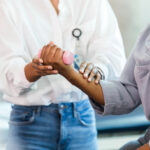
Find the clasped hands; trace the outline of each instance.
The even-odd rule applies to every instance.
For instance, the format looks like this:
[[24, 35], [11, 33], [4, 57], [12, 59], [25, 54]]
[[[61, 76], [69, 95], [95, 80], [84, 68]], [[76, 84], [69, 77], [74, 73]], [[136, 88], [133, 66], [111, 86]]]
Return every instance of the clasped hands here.
[[[48, 45], [44, 46], [41, 52], [40, 58], [37, 57], [33, 58], [32, 62], [26, 65], [24, 70], [25, 72], [26, 77], [29, 82], [34, 82], [40, 78], [40, 77], [50, 75], [54, 75], [59, 73], [65, 77], [69, 75], [71, 70], [72, 71], [75, 69], [71, 66], [73, 65], [65, 65], [62, 58], [63, 56], [64, 51], [63, 51], [51, 42]], [[89, 83], [90, 82], [94, 80], [95, 80], [95, 83], [98, 84], [100, 79], [101, 79], [101, 75], [98, 72], [92, 63], [87, 64], [84, 62], [83, 62], [80, 67], [79, 73], [80, 72], [86, 80], [87, 78]]]

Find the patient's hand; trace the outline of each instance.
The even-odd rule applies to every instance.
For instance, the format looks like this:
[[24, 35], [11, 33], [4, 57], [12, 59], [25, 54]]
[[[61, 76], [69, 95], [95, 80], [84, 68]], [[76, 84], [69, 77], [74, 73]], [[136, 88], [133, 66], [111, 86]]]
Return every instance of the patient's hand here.
[[137, 149], [138, 150], [150, 150], [150, 148], [148, 144], [146, 144]]
[[100, 78], [101, 80], [101, 75], [97, 68], [98, 67], [93, 66], [95, 65], [91, 63], [86, 64], [88, 63], [84, 62], [83, 62], [80, 67], [79, 72], [84, 75], [83, 76], [86, 80], [87, 78], [89, 83], [90, 82], [94, 80], [95, 80], [95, 83], [98, 84], [99, 84]]

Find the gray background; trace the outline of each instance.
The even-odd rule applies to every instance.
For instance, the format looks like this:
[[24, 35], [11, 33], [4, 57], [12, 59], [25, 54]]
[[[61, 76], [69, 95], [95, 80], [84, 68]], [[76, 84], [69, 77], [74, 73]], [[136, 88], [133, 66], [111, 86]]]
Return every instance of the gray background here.
[[118, 19], [119, 24], [121, 32], [123, 37], [126, 53], [128, 55], [133, 47], [139, 34], [150, 22], [150, 0], [109, 0], [113, 8]]

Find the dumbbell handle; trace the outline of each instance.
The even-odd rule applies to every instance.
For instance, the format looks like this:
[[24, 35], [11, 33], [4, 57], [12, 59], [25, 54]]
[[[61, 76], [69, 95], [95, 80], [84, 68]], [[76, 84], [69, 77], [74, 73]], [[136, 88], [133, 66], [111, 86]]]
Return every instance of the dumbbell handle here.
[[[74, 54], [68, 51], [65, 51], [63, 55], [63, 60], [64, 64], [69, 65], [73, 64], [74, 58]], [[38, 54], [39, 59], [40, 58], [42, 50], [40, 50]]]

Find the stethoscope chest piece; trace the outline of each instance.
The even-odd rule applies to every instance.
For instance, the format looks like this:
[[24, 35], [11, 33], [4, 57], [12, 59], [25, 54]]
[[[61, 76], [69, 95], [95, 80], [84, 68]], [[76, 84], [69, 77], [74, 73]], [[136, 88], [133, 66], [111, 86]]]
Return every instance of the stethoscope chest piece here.
[[80, 40], [81, 35], [82, 37], [82, 33], [81, 29], [77, 28], [75, 28], [72, 32], [73, 37], [74, 37], [78, 40]]

